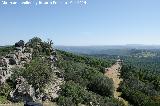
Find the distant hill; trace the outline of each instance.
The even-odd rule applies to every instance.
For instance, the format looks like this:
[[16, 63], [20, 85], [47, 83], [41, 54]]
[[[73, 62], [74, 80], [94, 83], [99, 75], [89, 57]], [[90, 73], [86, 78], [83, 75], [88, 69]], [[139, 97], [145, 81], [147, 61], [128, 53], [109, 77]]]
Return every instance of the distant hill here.
[[87, 54], [91, 55], [98, 54], [113, 55], [119, 55], [121, 56], [132, 55], [136, 53], [137, 55], [137, 53], [141, 53], [142, 51], [147, 50], [152, 51], [150, 52], [158, 51], [160, 50], [160, 46], [156, 45], [158, 46], [150, 45], [145, 45], [133, 44], [129, 44], [127, 45], [123, 45], [117, 46], [119, 45], [115, 46], [117, 45], [111, 46], [56, 46], [56, 48], [62, 50], [75, 53], [82, 54]]

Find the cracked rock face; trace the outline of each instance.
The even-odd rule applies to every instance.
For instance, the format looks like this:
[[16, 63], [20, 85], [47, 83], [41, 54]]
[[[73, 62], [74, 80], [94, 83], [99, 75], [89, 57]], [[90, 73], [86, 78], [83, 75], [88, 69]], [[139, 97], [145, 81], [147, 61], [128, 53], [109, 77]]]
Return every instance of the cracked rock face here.
[[53, 100], [59, 97], [59, 91], [62, 89], [60, 87], [64, 82], [63, 74], [58, 70], [57, 70], [56, 66], [55, 68], [53, 64], [52, 66], [51, 66], [54, 73], [52, 76], [52, 81], [49, 82], [46, 86], [44, 90], [44, 94], [42, 94], [42, 101], [48, 100], [51, 101], [55, 101]]
[[10, 68], [8, 64], [9, 64], [9, 60], [5, 58], [1, 58], [0, 61], [0, 85], [6, 82], [4, 81], [7, 79], [8, 79], [11, 73], [10, 72]]
[[64, 82], [62, 78], [59, 78], [57, 77], [53, 80], [55, 81], [50, 82], [46, 88], [45, 91], [45, 93], [49, 99], [54, 99], [58, 97], [59, 97], [59, 93], [58, 95], [60, 89], [62, 89], [60, 87], [63, 83]]
[[22, 101], [34, 101], [35, 97], [35, 92], [34, 88], [30, 85], [28, 83], [23, 77], [20, 77], [16, 79], [16, 89], [10, 92], [10, 97], [11, 101], [17, 102]]

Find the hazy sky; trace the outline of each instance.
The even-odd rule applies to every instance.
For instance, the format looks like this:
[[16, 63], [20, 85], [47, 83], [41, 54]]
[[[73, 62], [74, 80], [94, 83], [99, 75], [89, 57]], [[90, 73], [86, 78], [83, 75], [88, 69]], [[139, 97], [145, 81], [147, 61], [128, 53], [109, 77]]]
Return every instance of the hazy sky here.
[[[8, 5], [3, 5], [0, 2], [0, 45], [12, 44], [17, 41], [21, 39], [28, 40], [34, 36], [38, 36], [45, 40], [49, 38], [53, 40], [56, 45], [115, 45], [120, 44], [118, 45], [127, 44], [160, 44], [160, 0], [86, 0], [87, 4], [82, 6], [75, 3], [71, 5], [64, 5], [62, 2], [71, 1], [70, 0], [54, 0], [61, 3], [57, 4], [53, 6], [45, 5], [47, 6], [37, 6], [33, 5], [29, 6], [17, 5], [18, 6]], [[71, 0], [75, 2], [76, 0]]]

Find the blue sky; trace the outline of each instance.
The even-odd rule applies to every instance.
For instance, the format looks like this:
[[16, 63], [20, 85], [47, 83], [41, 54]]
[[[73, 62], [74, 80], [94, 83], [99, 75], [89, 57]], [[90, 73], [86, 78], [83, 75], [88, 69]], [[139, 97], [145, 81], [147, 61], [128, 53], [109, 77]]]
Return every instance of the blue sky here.
[[[159, 45], [160, 43], [160, 0], [86, 0], [87, 4], [82, 6], [75, 3], [71, 5], [58, 4], [53, 6], [37, 6], [33, 5], [29, 6], [16, 5], [18, 6], [8, 5], [4, 5], [0, 4], [0, 45], [12, 44], [17, 41], [21, 39], [27, 40], [35, 36], [41, 37], [42, 39], [46, 40], [49, 38], [53, 40], [56, 45], [112, 45], [135, 44], [152, 44]], [[70, 1], [68, 0], [56, 0], [57, 2], [62, 1], [60, 2]], [[74, 0], [72, 1], [78, 1]]]

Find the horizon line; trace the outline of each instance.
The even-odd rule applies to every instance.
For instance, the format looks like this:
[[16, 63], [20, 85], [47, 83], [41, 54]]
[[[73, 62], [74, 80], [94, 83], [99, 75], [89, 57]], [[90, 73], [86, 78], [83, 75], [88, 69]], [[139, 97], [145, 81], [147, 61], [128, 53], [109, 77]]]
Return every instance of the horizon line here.
[[64, 46], [77, 47], [81, 47], [94, 46], [160, 46], [160, 44], [108, 44], [106, 45], [53, 45], [56, 46]]
[[[96, 44], [90, 45], [66, 45], [54, 44], [54, 46], [64, 46], [77, 47], [82, 47], [95, 46], [160, 46], [160, 44], [112, 44], [98, 45], [99, 44], [95, 45]], [[0, 45], [1, 46], [12, 46], [15, 44], [9, 44], [7, 45]]]

